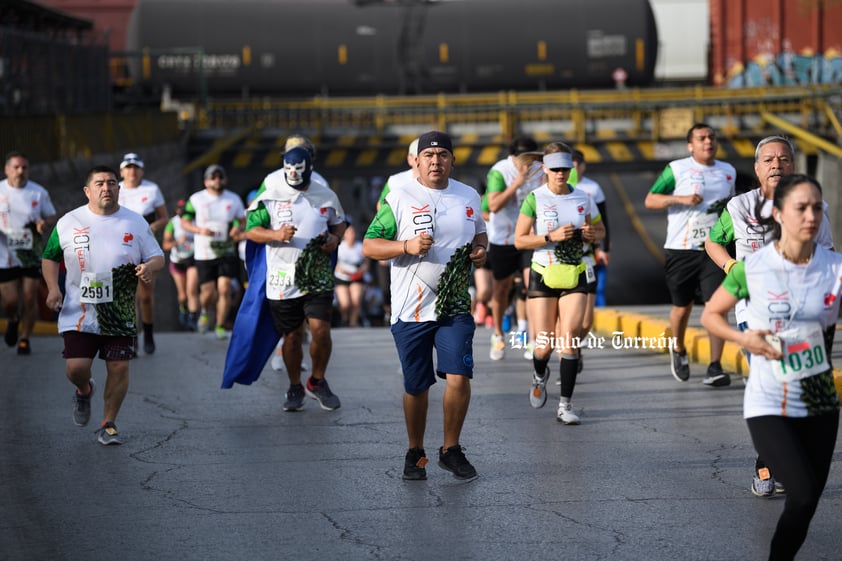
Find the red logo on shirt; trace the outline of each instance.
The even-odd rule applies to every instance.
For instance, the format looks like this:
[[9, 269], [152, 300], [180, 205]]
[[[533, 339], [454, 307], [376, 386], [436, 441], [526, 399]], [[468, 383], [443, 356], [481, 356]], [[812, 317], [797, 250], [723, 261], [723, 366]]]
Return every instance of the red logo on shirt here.
[[474, 213], [474, 209], [472, 207], [468, 206], [466, 208], [466, 214], [467, 218], [471, 218], [472, 217]]
[[577, 208], [577, 212], [580, 214], [584, 213], [584, 206], [580, 205]]
[[128, 243], [132, 241], [133, 239], [133, 234], [129, 232], [127, 232], [126, 234], [125, 232], [123, 239], [123, 243]]
[[327, 207], [321, 207], [320, 210], [320, 214], [324, 215], [325, 214], [327, 213]]
[[38, 206], [38, 202], [34, 200], [33, 200], [31, 204], [33, 208], [36, 208]]
[[144, 196], [143, 198], [142, 196], [141, 202], [145, 203], [148, 199], [148, 197]]

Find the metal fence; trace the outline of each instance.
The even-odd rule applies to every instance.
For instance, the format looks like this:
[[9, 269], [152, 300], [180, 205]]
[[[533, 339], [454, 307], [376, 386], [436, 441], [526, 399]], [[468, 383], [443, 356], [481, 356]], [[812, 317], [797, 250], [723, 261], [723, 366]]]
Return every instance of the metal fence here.
[[60, 113], [105, 112], [111, 109], [111, 89], [107, 46], [75, 43], [63, 38], [55, 38], [35, 33], [0, 26], [0, 115], [46, 115]]

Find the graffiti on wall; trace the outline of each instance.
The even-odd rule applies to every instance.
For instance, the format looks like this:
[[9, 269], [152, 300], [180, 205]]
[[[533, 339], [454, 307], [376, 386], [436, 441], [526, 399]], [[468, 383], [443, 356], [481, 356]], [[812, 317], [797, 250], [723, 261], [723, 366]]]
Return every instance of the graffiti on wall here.
[[833, 84], [842, 84], [842, 46], [830, 47], [823, 53], [817, 53], [808, 47], [796, 52], [788, 39], [783, 39], [781, 52], [775, 53], [771, 47], [771, 40], [753, 57], [746, 61], [728, 60], [728, 71], [725, 82], [727, 87], [734, 88], [770, 86]]

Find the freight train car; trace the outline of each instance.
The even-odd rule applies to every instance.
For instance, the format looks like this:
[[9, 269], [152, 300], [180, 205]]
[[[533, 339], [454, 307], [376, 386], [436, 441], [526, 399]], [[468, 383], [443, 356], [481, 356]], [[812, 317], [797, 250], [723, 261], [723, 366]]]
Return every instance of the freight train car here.
[[711, 42], [710, 72], [714, 84], [738, 88], [783, 85], [842, 84], [842, 1], [798, 0], [710, 0]]
[[621, 75], [629, 87], [652, 84], [658, 43], [654, 17], [648, 0], [242, 0], [138, 0], [127, 31], [127, 52], [142, 53], [131, 66], [132, 82], [153, 91], [168, 87], [177, 98], [206, 93], [214, 97], [406, 94], [421, 93], [613, 87]]

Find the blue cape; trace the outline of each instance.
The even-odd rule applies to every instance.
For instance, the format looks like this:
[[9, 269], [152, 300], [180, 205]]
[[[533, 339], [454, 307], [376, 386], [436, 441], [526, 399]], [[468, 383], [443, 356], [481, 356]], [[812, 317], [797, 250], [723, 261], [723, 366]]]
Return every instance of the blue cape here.
[[266, 297], [266, 270], [265, 245], [247, 240], [246, 245], [246, 265], [249, 281], [235, 320], [227, 352], [223, 374], [222, 389], [230, 389], [235, 382], [240, 384], [249, 385], [258, 379], [267, 362], [271, 356], [280, 338], [275, 329]]

